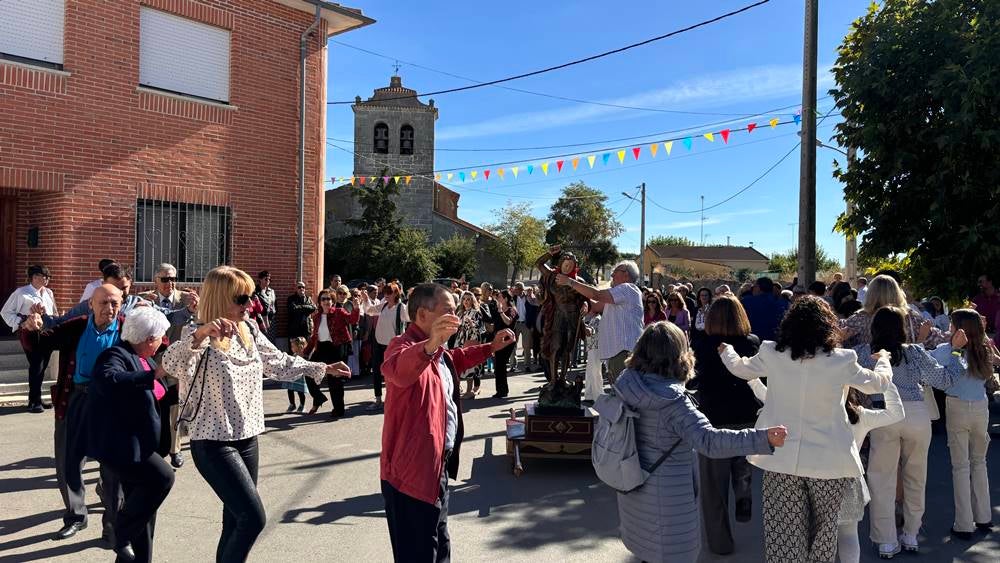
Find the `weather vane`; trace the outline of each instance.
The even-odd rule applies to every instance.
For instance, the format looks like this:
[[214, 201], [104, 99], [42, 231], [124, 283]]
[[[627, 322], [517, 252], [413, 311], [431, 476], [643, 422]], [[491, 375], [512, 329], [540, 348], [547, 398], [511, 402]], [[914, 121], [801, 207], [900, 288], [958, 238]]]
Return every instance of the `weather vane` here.
[[393, 66], [394, 66], [394, 74], [397, 75], [398, 75], [400, 66], [398, 59]]

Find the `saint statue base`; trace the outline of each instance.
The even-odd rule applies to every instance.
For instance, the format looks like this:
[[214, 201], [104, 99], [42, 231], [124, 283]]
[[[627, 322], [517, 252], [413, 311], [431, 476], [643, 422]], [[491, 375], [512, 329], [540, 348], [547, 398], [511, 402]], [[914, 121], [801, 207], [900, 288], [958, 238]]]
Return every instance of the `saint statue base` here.
[[508, 433], [507, 445], [507, 453], [514, 461], [514, 474], [519, 477], [524, 470], [521, 460], [527, 458], [579, 460], [590, 461], [594, 426], [598, 414], [591, 408], [578, 408], [571, 414], [556, 414], [536, 403], [526, 403], [525, 408], [525, 416], [523, 424], [523, 433], [512, 434]]

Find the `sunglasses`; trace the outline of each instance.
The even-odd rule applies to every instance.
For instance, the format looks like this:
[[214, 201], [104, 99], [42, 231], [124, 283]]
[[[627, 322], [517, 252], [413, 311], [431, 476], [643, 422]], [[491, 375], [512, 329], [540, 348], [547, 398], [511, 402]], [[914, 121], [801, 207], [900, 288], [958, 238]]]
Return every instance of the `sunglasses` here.
[[162, 283], [170, 283], [178, 281], [178, 277], [161, 277], [159, 278], [161, 282]]
[[233, 298], [233, 303], [240, 306], [244, 306], [249, 303], [251, 299], [251, 295], [242, 294], [244, 295], [238, 295]]

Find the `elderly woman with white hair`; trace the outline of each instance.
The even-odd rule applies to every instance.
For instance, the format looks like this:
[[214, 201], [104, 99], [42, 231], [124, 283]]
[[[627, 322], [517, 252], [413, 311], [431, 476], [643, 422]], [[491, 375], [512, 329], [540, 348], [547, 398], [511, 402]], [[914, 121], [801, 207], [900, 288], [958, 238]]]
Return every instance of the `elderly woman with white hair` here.
[[166, 392], [160, 381], [166, 375], [162, 368], [156, 366], [152, 357], [163, 342], [170, 323], [162, 313], [151, 307], [137, 307], [126, 317], [121, 334], [122, 341], [101, 353], [96, 360], [91, 384], [87, 387], [89, 426], [86, 454], [111, 467], [120, 479], [124, 494], [124, 502], [115, 521], [115, 551], [119, 561], [152, 561], [152, 540], [156, 511], [169, 492], [174, 482], [174, 472], [166, 461], [156, 452], [162, 423], [156, 401]]

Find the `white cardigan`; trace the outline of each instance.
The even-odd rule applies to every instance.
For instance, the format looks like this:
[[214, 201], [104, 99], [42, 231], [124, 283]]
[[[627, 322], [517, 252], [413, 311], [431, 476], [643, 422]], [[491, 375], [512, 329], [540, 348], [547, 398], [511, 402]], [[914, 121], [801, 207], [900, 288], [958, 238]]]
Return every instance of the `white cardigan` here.
[[868, 394], [881, 393], [885, 383], [878, 378], [892, 378], [892, 369], [887, 357], [880, 358], [873, 371], [860, 367], [854, 350], [836, 349], [828, 355], [820, 351], [814, 358], [791, 360], [790, 351], [776, 352], [774, 341], [764, 341], [754, 358], [742, 358], [728, 344], [721, 355], [723, 362], [733, 375], [748, 380], [764, 377], [769, 378], [767, 399], [755, 426], [760, 429], [784, 424], [788, 431], [784, 446], [776, 449], [773, 455], [747, 457], [752, 464], [764, 470], [810, 478], [827, 479], [862, 477], [863, 471], [852, 431], [844, 407], [848, 385]]

